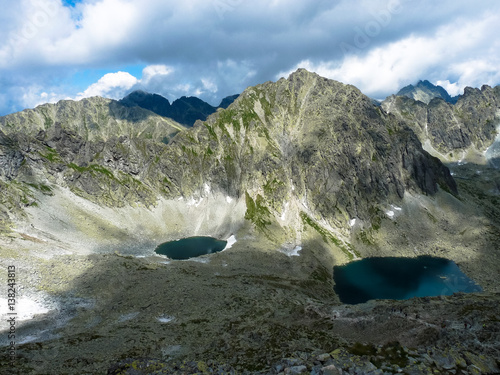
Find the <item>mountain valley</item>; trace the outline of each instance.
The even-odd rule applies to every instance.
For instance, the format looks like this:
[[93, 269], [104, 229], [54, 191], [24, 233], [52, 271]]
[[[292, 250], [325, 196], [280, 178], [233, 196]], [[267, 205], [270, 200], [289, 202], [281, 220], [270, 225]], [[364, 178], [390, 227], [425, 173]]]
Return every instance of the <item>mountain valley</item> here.
[[[408, 373], [494, 373], [499, 370], [500, 291], [498, 281], [500, 270], [500, 176], [499, 161], [500, 87], [469, 88], [455, 101], [441, 97], [393, 95], [377, 106], [356, 88], [299, 69], [287, 78], [254, 86], [222, 102], [218, 108], [205, 108], [193, 98], [182, 98], [171, 104], [159, 95], [136, 92], [119, 101], [95, 97], [76, 102], [63, 101], [0, 117], [0, 247], [2, 267], [16, 266], [19, 299], [37, 310], [18, 324], [17, 368], [20, 373], [107, 373], [111, 374], [194, 373], [292, 373], [302, 366], [310, 373]], [[332, 267], [362, 258], [423, 255], [443, 257], [452, 260], [484, 290], [479, 293], [417, 298], [402, 301], [374, 300], [358, 305], [343, 305], [333, 290]], [[160, 243], [193, 236], [208, 236], [225, 240], [234, 235], [236, 242], [221, 252], [178, 262], [153, 252]], [[7, 367], [8, 357], [2, 352], [0, 364]], [[0, 280], [5, 286], [8, 275], [2, 274]]]

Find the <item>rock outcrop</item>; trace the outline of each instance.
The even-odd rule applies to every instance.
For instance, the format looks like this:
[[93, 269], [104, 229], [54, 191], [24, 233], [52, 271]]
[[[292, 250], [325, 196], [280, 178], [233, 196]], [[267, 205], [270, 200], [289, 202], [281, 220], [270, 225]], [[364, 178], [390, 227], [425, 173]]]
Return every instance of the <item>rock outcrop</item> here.
[[411, 126], [423, 144], [443, 160], [456, 160], [463, 159], [464, 155], [472, 149], [473, 151], [482, 152], [491, 145], [496, 135], [496, 128], [500, 122], [500, 86], [493, 88], [485, 85], [480, 89], [466, 88], [464, 93], [455, 104], [451, 104], [440, 98], [434, 98], [428, 104], [403, 96], [390, 96], [382, 103], [382, 107], [386, 112], [395, 114], [399, 119], [404, 120]]
[[19, 169], [24, 160], [24, 156], [17, 148], [14, 141], [10, 139], [0, 130], [0, 177], [3, 177], [8, 180], [11, 180], [16, 177]]

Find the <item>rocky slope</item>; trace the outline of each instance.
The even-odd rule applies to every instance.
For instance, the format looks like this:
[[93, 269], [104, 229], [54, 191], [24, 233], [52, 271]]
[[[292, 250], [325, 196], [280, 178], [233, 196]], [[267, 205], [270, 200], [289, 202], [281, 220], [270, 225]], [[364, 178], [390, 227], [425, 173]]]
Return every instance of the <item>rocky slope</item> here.
[[[2, 268], [14, 263], [19, 270], [19, 297], [50, 310], [18, 324], [18, 373], [65, 373], [78, 369], [80, 373], [152, 372], [151, 364], [168, 372], [208, 372], [220, 363], [222, 371], [273, 373], [299, 371], [326, 373], [323, 367], [333, 366], [346, 371], [406, 371], [443, 369], [474, 373], [474, 367], [496, 370], [498, 315], [498, 292], [500, 217], [493, 183], [485, 173], [455, 182], [446, 166], [426, 152], [405, 117], [386, 113], [355, 88], [300, 69], [288, 78], [247, 88], [227, 109], [222, 109], [188, 129], [151, 111], [100, 98], [47, 105], [0, 118], [1, 215], [0, 260]], [[333, 289], [332, 266], [369, 255], [415, 256], [424, 254], [443, 256], [453, 260], [485, 290], [486, 294], [406, 301], [374, 301], [352, 308], [341, 305]], [[225, 239], [234, 234], [237, 241], [230, 249], [191, 261], [174, 262], [154, 254], [154, 247], [161, 242], [194, 235], [208, 235]], [[388, 312], [396, 307], [421, 316], [412, 319]], [[460, 330], [464, 318], [470, 319], [475, 329], [464, 336]], [[457, 353], [452, 362], [441, 358], [451, 344]], [[439, 326], [443, 316], [449, 316], [453, 330]], [[1, 354], [0, 365], [12, 373], [7, 356]], [[6, 284], [6, 274], [0, 274], [0, 283]], [[426, 357], [427, 349], [440, 354]], [[454, 169], [460, 175], [476, 173]], [[396, 340], [407, 349], [389, 343]], [[371, 357], [361, 357], [365, 348]], [[478, 117], [490, 113], [478, 110]]]
[[57, 104], [47, 104], [0, 118], [0, 154], [2, 197], [0, 203], [0, 208], [5, 230], [8, 216], [13, 220], [23, 214], [23, 207], [37, 206], [36, 193], [51, 194], [50, 185], [68, 187], [78, 194], [85, 196], [93, 196], [95, 201], [105, 204], [123, 205], [135, 202], [150, 203], [155, 201], [156, 196], [143, 186], [138, 179], [152, 156], [148, 152], [148, 147], [157, 147], [168, 142], [178, 132], [185, 130], [183, 126], [170, 119], [161, 117], [141, 108], [128, 108], [115, 101], [96, 97], [77, 102], [71, 101], [62, 101]]
[[432, 99], [428, 104], [403, 96], [390, 96], [382, 103], [382, 107], [386, 112], [395, 114], [399, 118], [406, 121], [413, 129], [427, 150], [444, 161], [455, 161], [462, 160], [467, 157], [473, 161], [480, 161], [483, 152], [491, 145], [497, 134], [497, 127], [500, 122], [500, 86], [493, 88], [485, 85], [480, 89], [467, 87], [464, 93], [455, 104], [451, 104], [439, 98]]
[[[204, 123], [198, 122], [191, 131], [178, 133], [166, 146], [165, 141], [182, 128], [169, 120], [135, 108], [126, 108], [115, 102], [97, 99], [48, 105], [2, 118], [0, 124], [17, 145], [25, 162], [19, 180], [27, 183], [67, 187], [74, 193], [94, 202], [110, 206], [122, 206], [127, 203], [153, 205], [160, 196], [167, 199], [202, 197], [205, 190], [245, 201], [247, 208], [245, 217], [270, 238], [277, 228], [285, 230], [287, 239], [297, 239], [297, 223], [322, 221], [328, 226], [348, 233], [348, 222], [355, 218], [370, 223], [379, 219], [380, 205], [390, 201], [401, 201], [406, 191], [434, 195], [440, 185], [444, 190], [456, 193], [456, 186], [447, 168], [420, 148], [419, 141], [405, 123], [383, 113], [356, 88], [325, 79], [301, 69], [286, 79], [247, 89], [229, 108], [212, 116]], [[132, 112], [139, 118], [125, 121], [118, 118], [131, 118]]]

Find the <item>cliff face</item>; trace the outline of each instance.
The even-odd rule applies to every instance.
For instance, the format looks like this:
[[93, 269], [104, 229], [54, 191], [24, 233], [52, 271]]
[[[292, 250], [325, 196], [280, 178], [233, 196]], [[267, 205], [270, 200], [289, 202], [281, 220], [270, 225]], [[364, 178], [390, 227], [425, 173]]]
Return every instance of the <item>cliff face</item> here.
[[53, 184], [70, 188], [74, 193], [92, 201], [109, 206], [140, 205], [154, 205], [158, 198], [201, 197], [207, 191], [224, 194], [232, 199], [245, 199], [247, 210], [245, 217], [261, 230], [269, 233], [272, 227], [286, 225], [277, 219], [284, 216], [300, 218], [304, 221], [321, 219], [334, 228], [346, 228], [353, 217], [370, 222], [378, 217], [380, 204], [401, 199], [407, 190], [429, 195], [435, 193], [439, 186], [448, 191], [456, 192], [456, 186], [447, 168], [424, 151], [415, 135], [404, 122], [385, 114], [355, 87], [329, 80], [300, 69], [286, 79], [249, 88], [227, 109], [211, 115], [206, 122], [198, 122], [188, 132], [173, 121], [136, 107], [129, 109], [116, 102], [96, 97], [78, 102], [64, 101], [54, 105], [46, 105], [1, 118], [0, 125], [12, 140], [2, 142], [17, 147], [5, 146], [3, 175], [10, 179], [18, 176], [17, 182], [38, 186]]
[[369, 218], [374, 205], [389, 198], [394, 199], [401, 198], [407, 189], [429, 194], [436, 192], [438, 184], [455, 192], [455, 185], [447, 169], [421, 149], [420, 143], [414, 134], [404, 123], [384, 114], [373, 105], [370, 100], [354, 87], [329, 80], [300, 69], [287, 80], [283, 79], [275, 83], [267, 83], [247, 89], [228, 109], [210, 117], [205, 123], [197, 123], [193, 131], [184, 133], [176, 137], [160, 159], [159, 167], [171, 179], [165, 188], [174, 194], [189, 195], [208, 181], [216, 189], [220, 189], [233, 196], [241, 196], [246, 192], [277, 214], [282, 214], [285, 203], [294, 196], [299, 199], [311, 214], [330, 220], [337, 225], [344, 225], [351, 217]]
[[391, 96], [382, 103], [382, 108], [386, 111], [394, 114], [399, 118], [408, 122], [418, 136], [422, 143], [426, 144], [438, 154], [442, 160], [449, 160], [453, 161], [461, 159], [470, 151], [482, 152], [491, 145], [496, 135], [496, 127], [500, 122], [500, 87], [492, 88], [484, 85], [481, 89], [466, 88], [464, 93], [455, 104], [450, 104], [439, 98], [434, 98], [427, 104], [402, 96]]
[[0, 130], [0, 176], [7, 180], [11, 180], [16, 177], [18, 171], [21, 165], [24, 160], [24, 156], [16, 146], [17, 146], [13, 140], [9, 138]]

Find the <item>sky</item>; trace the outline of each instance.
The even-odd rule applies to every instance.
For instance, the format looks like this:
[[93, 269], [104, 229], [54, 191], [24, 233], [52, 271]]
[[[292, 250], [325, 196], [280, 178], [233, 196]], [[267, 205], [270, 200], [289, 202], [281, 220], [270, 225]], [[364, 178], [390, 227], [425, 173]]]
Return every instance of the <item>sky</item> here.
[[441, 85], [452, 95], [461, 94], [465, 86], [479, 87], [484, 84], [494, 86], [500, 84], [500, 1], [496, 0], [252, 0], [70, 0], [0, 0], [0, 115], [63, 99], [77, 100], [96, 95], [118, 99], [137, 89], [162, 95], [171, 101], [182, 96], [196, 96], [216, 106], [223, 97], [242, 92], [246, 87], [287, 76], [298, 68], [305, 68], [326, 77], [354, 85], [371, 98], [382, 99], [409, 84], [415, 84], [422, 78]]

